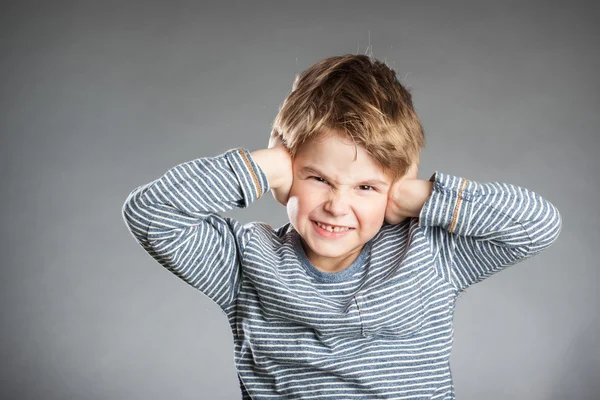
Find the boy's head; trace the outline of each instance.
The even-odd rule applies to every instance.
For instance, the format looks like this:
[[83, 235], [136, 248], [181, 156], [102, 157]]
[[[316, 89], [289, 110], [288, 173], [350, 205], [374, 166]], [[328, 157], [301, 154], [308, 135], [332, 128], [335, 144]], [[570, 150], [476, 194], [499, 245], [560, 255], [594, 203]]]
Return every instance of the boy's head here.
[[411, 93], [398, 81], [395, 72], [382, 62], [365, 55], [350, 55], [326, 58], [314, 64], [300, 74], [296, 76], [291, 92], [284, 101], [273, 123], [273, 130], [280, 134], [283, 142], [293, 156], [304, 143], [329, 131], [334, 130], [351, 142], [365, 149], [375, 162], [391, 174], [394, 179], [404, 175], [425, 145], [423, 128], [413, 106]]
[[[343, 269], [354, 261], [363, 247], [380, 229], [384, 221], [389, 188], [396, 179], [403, 179], [413, 163], [418, 162], [419, 154], [425, 143], [422, 126], [414, 110], [409, 92], [399, 83], [393, 71], [383, 63], [363, 55], [348, 55], [328, 58], [313, 65], [296, 78], [292, 91], [285, 100], [273, 124], [273, 129], [278, 132], [293, 158], [293, 182], [287, 205], [290, 222], [300, 235], [305, 252], [312, 263], [321, 270], [331, 272]], [[331, 232], [320, 227], [321, 223], [344, 227], [341, 232]]]

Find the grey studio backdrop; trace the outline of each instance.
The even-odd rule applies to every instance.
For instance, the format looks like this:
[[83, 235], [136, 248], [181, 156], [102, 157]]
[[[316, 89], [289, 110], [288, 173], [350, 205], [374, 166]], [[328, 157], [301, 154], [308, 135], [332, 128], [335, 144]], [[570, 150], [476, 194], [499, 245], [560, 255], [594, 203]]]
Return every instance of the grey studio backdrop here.
[[[427, 148], [422, 152], [419, 179], [428, 179], [435, 169], [477, 181], [504, 181], [536, 191], [559, 208], [564, 224], [559, 240], [549, 249], [474, 286], [458, 299], [451, 364], [458, 399], [600, 399], [600, 351], [598, 231], [599, 161], [599, 6], [592, 2], [400, 2], [271, 2], [3, 1], [0, 24], [2, 228], [2, 322], [0, 399], [240, 399], [233, 358], [232, 336], [224, 314], [203, 295], [160, 267], [131, 237], [121, 217], [121, 206], [131, 190], [160, 176], [171, 166], [199, 157], [216, 155], [238, 145], [252, 151], [266, 146], [270, 125], [296, 74], [326, 56], [365, 52], [388, 63], [410, 89], [426, 131]], [[226, 213], [244, 222], [260, 220], [277, 227], [288, 221], [285, 210], [269, 194], [246, 209]]]

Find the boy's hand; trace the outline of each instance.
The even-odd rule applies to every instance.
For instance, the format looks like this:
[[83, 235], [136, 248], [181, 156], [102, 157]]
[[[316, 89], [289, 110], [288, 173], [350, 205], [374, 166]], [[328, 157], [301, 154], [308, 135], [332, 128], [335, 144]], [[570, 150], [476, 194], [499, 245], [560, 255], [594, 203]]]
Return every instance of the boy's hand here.
[[267, 149], [261, 149], [251, 153], [253, 158], [264, 172], [266, 176], [273, 195], [276, 200], [283, 205], [287, 205], [289, 195], [292, 185], [293, 178], [292, 165], [292, 160], [291, 155], [283, 143], [280, 137], [276, 132], [272, 132], [269, 141]]
[[292, 159], [290, 153], [283, 143], [281, 137], [277, 131], [273, 130], [270, 135], [268, 145], [268, 149], [271, 149], [279, 154], [279, 161], [277, 178], [271, 187], [271, 191], [275, 199], [280, 203], [286, 207], [293, 181]]
[[418, 217], [425, 202], [430, 196], [432, 191], [433, 182], [417, 179], [418, 173], [418, 160], [412, 164], [407, 173], [392, 184], [388, 193], [388, 200], [385, 215], [385, 221], [391, 224], [397, 224], [410, 217]]

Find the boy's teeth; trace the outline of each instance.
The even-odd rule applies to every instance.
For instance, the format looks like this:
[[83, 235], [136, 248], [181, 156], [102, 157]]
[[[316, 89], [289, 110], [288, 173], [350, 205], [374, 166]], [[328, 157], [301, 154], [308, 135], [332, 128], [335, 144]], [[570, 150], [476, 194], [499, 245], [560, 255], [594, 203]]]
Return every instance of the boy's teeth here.
[[317, 225], [324, 229], [325, 229], [330, 232], [337, 232], [346, 231], [350, 229], [351, 228], [343, 227], [333, 227], [322, 224], [319, 222], [315, 221]]

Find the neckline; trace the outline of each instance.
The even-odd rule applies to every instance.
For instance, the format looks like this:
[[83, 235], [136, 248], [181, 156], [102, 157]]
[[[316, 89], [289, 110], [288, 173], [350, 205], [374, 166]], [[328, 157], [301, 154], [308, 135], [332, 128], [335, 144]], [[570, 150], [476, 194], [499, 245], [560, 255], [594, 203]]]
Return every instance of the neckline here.
[[308, 258], [302, 246], [301, 238], [298, 232], [293, 228], [291, 234], [293, 244], [297, 254], [299, 255], [300, 261], [307, 273], [318, 281], [324, 283], [328, 283], [343, 282], [350, 279], [362, 266], [365, 260], [370, 256], [371, 244], [371, 240], [364, 244], [358, 257], [347, 267], [343, 270], [336, 272], [327, 272], [321, 271], [314, 266]]

